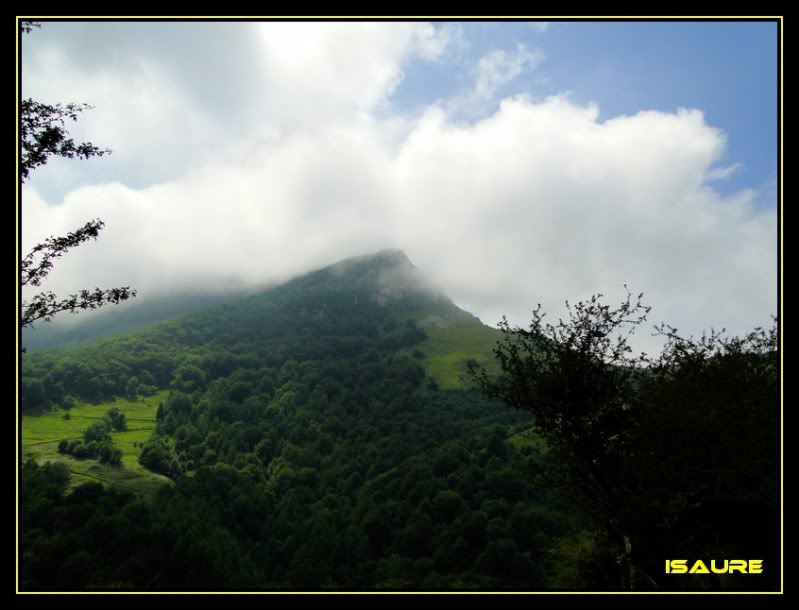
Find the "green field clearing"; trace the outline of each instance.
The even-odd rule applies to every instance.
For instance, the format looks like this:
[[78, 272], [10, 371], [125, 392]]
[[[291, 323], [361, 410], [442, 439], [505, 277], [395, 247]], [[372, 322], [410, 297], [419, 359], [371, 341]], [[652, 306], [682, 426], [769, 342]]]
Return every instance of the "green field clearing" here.
[[[57, 409], [42, 415], [23, 415], [22, 428], [22, 441], [23, 459], [33, 455], [40, 463], [57, 462], [67, 464], [72, 474], [71, 483], [73, 487], [90, 480], [98, 481], [140, 494], [150, 495], [165, 483], [171, 483], [168, 478], [145, 469], [137, 462], [141, 447], [133, 445], [144, 443], [150, 436], [155, 427], [158, 404], [166, 399], [168, 391], [161, 391], [154, 395], [133, 400], [119, 399], [98, 404], [80, 403], [70, 410]], [[128, 428], [125, 432], [112, 432], [112, 444], [123, 451], [122, 466], [112, 466], [89, 459], [79, 459], [58, 452], [57, 447], [60, 440], [81, 439], [84, 431], [95, 421], [102, 418], [110, 407], [117, 407], [125, 414]], [[71, 419], [63, 419], [68, 412]]]
[[461, 389], [467, 386], [466, 377], [467, 368], [466, 361], [473, 358], [492, 375], [497, 375], [500, 371], [495, 359], [493, 349], [501, 335], [499, 331], [490, 327], [476, 324], [471, 321], [456, 321], [442, 327], [432, 326], [425, 329], [429, 336], [417, 346], [426, 356], [421, 362], [427, 373], [435, 379], [441, 389]]
[[502, 334], [498, 328], [487, 326], [470, 313], [460, 309], [448, 300], [439, 300], [434, 302], [426, 302], [420, 307], [410, 306], [398, 316], [401, 322], [412, 318], [425, 332], [428, 336], [416, 345], [402, 350], [409, 355], [419, 350], [426, 356], [418, 361], [429, 376], [434, 379], [440, 388], [446, 390], [455, 390], [469, 388], [467, 377], [467, 360], [472, 359], [487, 370], [490, 376], [495, 376], [501, 373], [493, 351]]

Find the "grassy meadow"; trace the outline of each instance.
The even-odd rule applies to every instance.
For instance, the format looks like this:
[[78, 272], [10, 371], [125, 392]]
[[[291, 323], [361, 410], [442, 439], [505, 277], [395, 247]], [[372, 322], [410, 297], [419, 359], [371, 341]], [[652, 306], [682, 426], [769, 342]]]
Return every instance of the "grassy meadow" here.
[[[140, 397], [135, 400], [121, 399], [95, 404], [80, 402], [71, 410], [56, 409], [41, 415], [23, 415], [22, 428], [22, 445], [23, 459], [32, 455], [40, 462], [59, 462], [67, 464], [71, 473], [71, 483], [73, 487], [88, 481], [93, 480], [145, 495], [153, 494], [161, 485], [171, 482], [168, 478], [145, 469], [138, 462], [141, 446], [150, 436], [156, 424], [156, 414], [159, 403], [165, 400], [168, 392], [162, 391], [148, 397]], [[112, 407], [117, 407], [125, 414], [128, 430], [112, 433], [113, 446], [123, 450], [122, 465], [114, 466], [91, 459], [80, 459], [58, 452], [58, 443], [62, 440], [80, 439], [87, 428], [94, 422], [103, 418], [107, 410]]]
[[497, 329], [475, 323], [471, 320], [465, 321], [458, 320], [442, 326], [431, 325], [425, 329], [428, 335], [417, 347], [426, 355], [421, 362], [428, 375], [435, 379], [442, 390], [466, 388], [467, 361], [472, 358], [492, 375], [499, 374], [500, 370], [496, 362], [493, 349], [501, 335]]

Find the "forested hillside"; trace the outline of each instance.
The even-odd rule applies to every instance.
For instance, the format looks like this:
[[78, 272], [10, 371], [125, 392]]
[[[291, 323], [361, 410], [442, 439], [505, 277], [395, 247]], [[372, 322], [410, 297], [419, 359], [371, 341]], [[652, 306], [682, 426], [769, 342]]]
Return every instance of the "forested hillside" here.
[[[463, 389], [443, 391], [426, 371], [425, 346], [436, 346], [435, 332], [445, 329], [451, 342], [458, 324], [479, 326], [479, 322], [421, 284], [402, 253], [388, 252], [335, 265], [247, 300], [129, 335], [70, 350], [26, 356], [22, 396], [26, 415], [73, 403], [147, 396], [162, 387], [170, 390], [157, 414], [157, 428], [140, 453], [141, 464], [176, 481], [151, 497], [134, 497], [111, 485], [87, 484], [66, 495], [66, 467], [25, 464], [23, 475], [23, 582], [26, 588], [121, 587], [168, 589], [285, 588], [538, 588], [547, 586], [549, 557], [558, 537], [575, 531], [575, 520], [554, 493], [531, 479], [529, 461], [545, 459], [529, 430], [529, 418]], [[440, 365], [465, 369], [466, 354], [459, 362]]]
[[[763, 332], [720, 349], [684, 342], [674, 358], [639, 369], [608, 368], [569, 338], [559, 353], [558, 335], [528, 349], [522, 344], [537, 335], [504, 332], [505, 344], [530, 360], [492, 360], [492, 348], [503, 333], [485, 326], [428, 284], [401, 251], [383, 252], [338, 263], [246, 299], [127, 335], [68, 349], [25, 355], [22, 385], [23, 468], [21, 487], [21, 581], [24, 589], [126, 589], [191, 590], [305, 589], [500, 590], [660, 588], [772, 588], [777, 575], [778, 437], [775, 335]], [[663, 559], [765, 558], [768, 575], [662, 577]], [[486, 398], [467, 379], [479, 369], [486, 384], [520, 411]], [[634, 551], [619, 556], [619, 525]], [[579, 324], [576, 328], [590, 347], [593, 335]]]

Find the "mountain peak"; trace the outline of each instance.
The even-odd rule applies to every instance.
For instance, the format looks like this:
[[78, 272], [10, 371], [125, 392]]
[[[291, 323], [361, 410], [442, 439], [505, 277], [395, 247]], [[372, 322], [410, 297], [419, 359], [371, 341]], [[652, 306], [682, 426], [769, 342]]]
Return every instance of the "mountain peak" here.
[[330, 266], [333, 269], [340, 268], [353, 269], [370, 268], [376, 266], [385, 268], [402, 267], [415, 268], [406, 254], [403, 250], [395, 248], [386, 248], [373, 253], [351, 257], [339, 261]]
[[305, 277], [301, 282], [312, 282], [315, 286], [336, 291], [345, 290], [358, 290], [368, 292], [370, 299], [382, 305], [397, 302], [401, 300], [423, 298], [449, 301], [409, 259], [402, 249], [391, 248], [381, 250], [373, 253], [344, 259]]
[[381, 274], [387, 271], [398, 270], [408, 273], [419, 273], [418, 269], [411, 262], [403, 250], [399, 249], [389, 248], [372, 253], [343, 259], [327, 267], [334, 275], [354, 275], [359, 276]]
[[388, 249], [384, 249], [377, 252], [372, 256], [376, 258], [384, 259], [387, 261], [398, 264], [412, 264], [410, 260], [402, 249], [389, 248]]

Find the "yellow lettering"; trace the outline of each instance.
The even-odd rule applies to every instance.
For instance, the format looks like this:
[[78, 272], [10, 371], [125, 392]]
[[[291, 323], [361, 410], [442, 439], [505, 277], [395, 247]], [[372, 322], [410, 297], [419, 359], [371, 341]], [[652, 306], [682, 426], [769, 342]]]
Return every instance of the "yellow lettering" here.
[[665, 572], [668, 574], [707, 574], [742, 573], [760, 574], [763, 573], [763, 560], [746, 560], [740, 559], [726, 560], [718, 560], [714, 559], [710, 561], [710, 570], [703, 560], [698, 560], [691, 564], [689, 569], [689, 561], [678, 559], [676, 560], [666, 560], [665, 565]]

